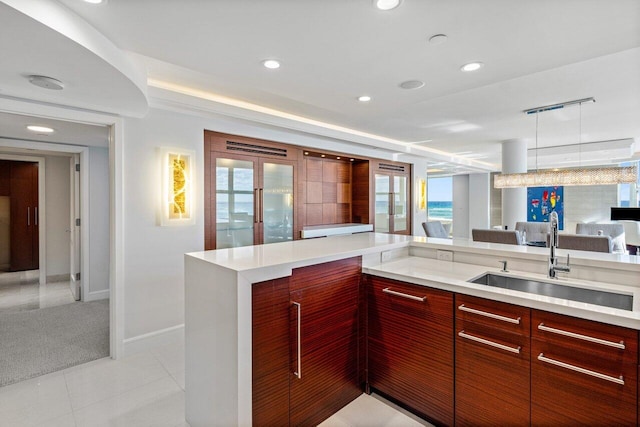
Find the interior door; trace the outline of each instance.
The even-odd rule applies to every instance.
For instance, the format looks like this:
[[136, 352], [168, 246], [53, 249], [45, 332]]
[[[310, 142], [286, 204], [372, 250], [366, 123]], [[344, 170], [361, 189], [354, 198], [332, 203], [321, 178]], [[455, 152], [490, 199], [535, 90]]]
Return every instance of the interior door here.
[[215, 198], [213, 198], [216, 228], [215, 245], [217, 249], [252, 245], [259, 241], [258, 226], [260, 219], [256, 207], [259, 197], [259, 177], [258, 160], [249, 156], [229, 155], [224, 158], [213, 158], [211, 163], [216, 165], [215, 172], [211, 178], [214, 182], [211, 187], [215, 189]]
[[16, 271], [31, 270], [38, 269], [39, 261], [38, 206], [38, 164], [34, 162], [12, 161], [11, 166], [10, 186], [11, 198], [10, 259], [10, 271]]
[[390, 219], [392, 211], [392, 194], [390, 182], [390, 176], [385, 174], [375, 174], [375, 220], [374, 224], [375, 232], [388, 233], [392, 231], [390, 227]]
[[293, 232], [294, 208], [294, 162], [286, 161], [260, 160], [261, 177], [258, 192], [260, 216], [260, 243], [273, 243], [294, 240]]
[[80, 218], [80, 174], [79, 170], [80, 160], [79, 155], [75, 155], [70, 158], [70, 221], [68, 230], [70, 242], [70, 287], [73, 295], [76, 301], [81, 300], [81, 272], [80, 253], [81, 247], [80, 230], [80, 226], [76, 220]]

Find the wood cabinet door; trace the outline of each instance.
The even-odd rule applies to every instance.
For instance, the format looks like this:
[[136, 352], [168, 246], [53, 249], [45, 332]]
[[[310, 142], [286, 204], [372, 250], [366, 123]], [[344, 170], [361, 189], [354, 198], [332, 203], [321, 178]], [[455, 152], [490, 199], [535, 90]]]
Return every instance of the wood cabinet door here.
[[38, 164], [34, 162], [13, 161], [11, 165], [11, 176], [10, 180], [11, 206], [10, 211], [11, 217], [10, 240], [10, 271], [17, 271], [38, 269], [39, 261], [38, 205]]
[[361, 258], [352, 258], [294, 270], [291, 278], [290, 367], [290, 424], [297, 426], [315, 426], [360, 395], [362, 391], [359, 385], [359, 348], [358, 344], [359, 316], [359, 286], [361, 274]]
[[636, 330], [534, 310], [532, 316], [531, 398], [532, 425], [583, 425], [618, 426], [637, 425], [637, 388], [638, 334]]
[[527, 426], [530, 422], [530, 309], [514, 305], [461, 295], [456, 295], [456, 328], [455, 385], [456, 392], [455, 409], [455, 417], [456, 425], [481, 425], [492, 426], [496, 425]]
[[289, 277], [258, 283], [252, 285], [252, 372], [253, 426], [287, 426], [289, 422], [289, 309], [290, 305], [289, 294]]
[[377, 277], [368, 276], [368, 378], [370, 388], [403, 404], [421, 416], [438, 424], [454, 425], [454, 384], [453, 293]]

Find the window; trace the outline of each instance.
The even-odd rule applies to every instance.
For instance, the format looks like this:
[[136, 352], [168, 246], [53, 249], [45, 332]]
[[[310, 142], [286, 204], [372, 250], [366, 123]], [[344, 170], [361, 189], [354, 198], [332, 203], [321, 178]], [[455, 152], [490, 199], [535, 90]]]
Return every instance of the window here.
[[441, 221], [449, 233], [452, 226], [452, 215], [453, 211], [452, 200], [452, 177], [448, 177], [428, 178], [427, 183], [427, 213], [429, 221]]

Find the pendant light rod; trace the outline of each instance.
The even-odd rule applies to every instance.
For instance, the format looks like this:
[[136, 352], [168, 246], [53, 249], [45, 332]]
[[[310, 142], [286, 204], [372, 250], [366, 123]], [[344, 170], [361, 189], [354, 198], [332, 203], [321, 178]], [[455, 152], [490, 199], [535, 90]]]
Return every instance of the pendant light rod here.
[[537, 107], [524, 110], [522, 112], [528, 115], [531, 114], [535, 114], [543, 112], [548, 111], [559, 109], [572, 105], [586, 103], [591, 102], [595, 102], [595, 98], [591, 97], [576, 100], [568, 101], [560, 103]]

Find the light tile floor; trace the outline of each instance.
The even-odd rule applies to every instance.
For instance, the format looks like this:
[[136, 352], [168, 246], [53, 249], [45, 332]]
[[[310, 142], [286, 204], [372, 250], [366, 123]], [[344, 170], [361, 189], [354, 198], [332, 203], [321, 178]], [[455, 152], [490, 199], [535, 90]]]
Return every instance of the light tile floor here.
[[32, 310], [66, 304], [75, 302], [70, 287], [70, 281], [50, 283], [43, 285], [38, 285], [38, 270], [20, 272], [0, 273], [0, 313], [6, 313]]
[[[180, 338], [169, 344], [117, 360], [105, 358], [12, 385], [0, 388], [0, 426], [95, 427], [103, 426], [134, 427], [189, 427], [185, 420], [184, 369], [184, 339]], [[415, 427], [430, 425], [374, 396], [363, 395], [323, 423], [322, 427], [366, 426], [371, 427]]]

